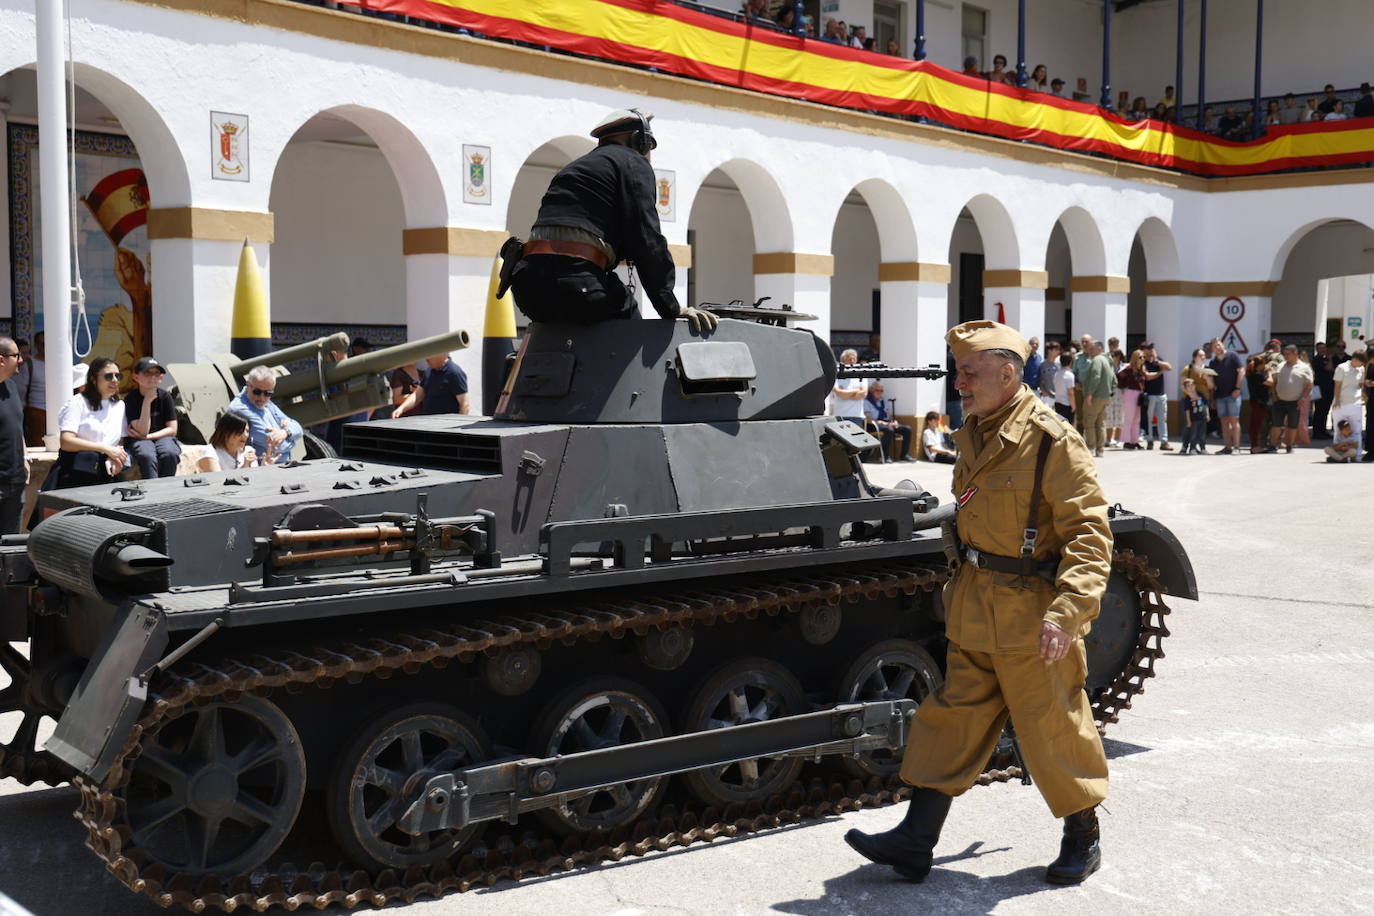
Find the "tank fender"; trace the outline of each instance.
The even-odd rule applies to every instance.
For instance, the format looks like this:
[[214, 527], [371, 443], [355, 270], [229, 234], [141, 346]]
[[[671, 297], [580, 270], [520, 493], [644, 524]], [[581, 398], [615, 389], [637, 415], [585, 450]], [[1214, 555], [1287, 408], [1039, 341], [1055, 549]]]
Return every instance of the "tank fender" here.
[[1114, 510], [1110, 521], [1116, 549], [1127, 549], [1148, 559], [1150, 565], [1158, 570], [1161, 582], [1166, 586], [1168, 594], [1192, 600], [1198, 600], [1197, 584], [1193, 568], [1184, 547], [1170, 529], [1154, 519]]
[[147, 698], [147, 684], [139, 677], [162, 657], [170, 639], [165, 615], [158, 610], [133, 603], [126, 603], [117, 609], [114, 623], [86, 668], [74, 693], [46, 746], [48, 751], [98, 783], [106, 777], [141, 714]]

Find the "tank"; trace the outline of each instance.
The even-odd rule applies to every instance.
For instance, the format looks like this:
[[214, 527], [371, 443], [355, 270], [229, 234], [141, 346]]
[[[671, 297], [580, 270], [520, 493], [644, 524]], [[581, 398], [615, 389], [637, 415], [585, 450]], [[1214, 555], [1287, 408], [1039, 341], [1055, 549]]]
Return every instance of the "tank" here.
[[[823, 412], [837, 372], [826, 343], [772, 309], [726, 309], [717, 331], [702, 340], [682, 321], [625, 320], [590, 326], [532, 324], [514, 360], [495, 417], [433, 416], [346, 425], [341, 456], [272, 467], [44, 493], [45, 522], [1, 544], [6, 639], [0, 658], [13, 685], [0, 694], [0, 710], [23, 714], [17, 734], [0, 749], [0, 775], [26, 782], [71, 780], [80, 792], [79, 822], [96, 857], [127, 886], [159, 903], [192, 909], [381, 905], [901, 800], [896, 773], [910, 715], [944, 675], [942, 584], [948, 576], [940, 527], [951, 508], [912, 482], [884, 489], [867, 480], [858, 455], [876, 443], [863, 429]], [[1189, 558], [1171, 533], [1152, 519], [1114, 507], [1115, 568], [1089, 641], [1089, 688], [1100, 727], [1110, 726], [1156, 672], [1170, 596], [1198, 596]], [[988, 780], [1020, 776], [1010, 740], [989, 762]], [[864, 369], [865, 374], [940, 376], [940, 369]], [[34, 740], [43, 716], [57, 721], [44, 750]]]
[[[466, 348], [470, 342], [466, 331], [457, 330], [335, 361], [332, 354], [347, 351], [351, 338], [343, 331], [243, 361], [229, 354], [214, 355], [206, 363], [176, 363], [166, 366], [172, 378], [172, 394], [178, 410], [178, 438], [189, 444], [205, 444], [228, 403], [241, 391], [245, 375], [258, 365], [273, 367], [279, 376], [273, 401], [304, 428], [373, 410], [391, 403], [389, 374], [397, 368], [419, 362], [425, 358]], [[308, 457], [333, 456], [333, 451], [323, 441], [308, 435], [306, 442]], [[307, 367], [293, 372], [284, 367], [293, 363], [305, 363]]]

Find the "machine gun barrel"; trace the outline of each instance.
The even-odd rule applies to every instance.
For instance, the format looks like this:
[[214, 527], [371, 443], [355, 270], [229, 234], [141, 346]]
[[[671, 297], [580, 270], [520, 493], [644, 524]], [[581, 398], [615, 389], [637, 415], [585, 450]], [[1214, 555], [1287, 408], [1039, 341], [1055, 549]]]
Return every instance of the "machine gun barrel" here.
[[313, 357], [318, 353], [326, 353], [330, 351], [346, 351], [351, 341], [347, 333], [341, 331], [329, 336], [278, 350], [256, 357], [232, 363], [228, 368], [235, 378], [241, 379], [252, 369], [260, 365], [273, 366]]
[[939, 379], [948, 375], [948, 370], [935, 366], [922, 368], [890, 367], [874, 364], [839, 365], [836, 378], [917, 378], [929, 380]]
[[[379, 375], [437, 354], [465, 348], [469, 345], [469, 336], [465, 330], [461, 329], [357, 355], [336, 363], [324, 363], [319, 373], [311, 372], [294, 373], [277, 379], [277, 394], [278, 398], [288, 398], [342, 384], [363, 375]], [[278, 351], [274, 364], [282, 363], [281, 355], [284, 351]], [[342, 335], [345, 341], [343, 349], [347, 348], [347, 335]]]

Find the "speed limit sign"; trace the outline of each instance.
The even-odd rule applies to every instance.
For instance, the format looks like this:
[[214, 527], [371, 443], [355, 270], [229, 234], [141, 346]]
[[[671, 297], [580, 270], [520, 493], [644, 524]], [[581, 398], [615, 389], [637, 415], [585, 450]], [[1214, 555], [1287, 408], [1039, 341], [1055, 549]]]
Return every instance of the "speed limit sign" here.
[[1233, 324], [1242, 320], [1245, 314], [1245, 305], [1241, 299], [1234, 297], [1230, 297], [1222, 301], [1220, 308], [1220, 318], [1229, 324]]

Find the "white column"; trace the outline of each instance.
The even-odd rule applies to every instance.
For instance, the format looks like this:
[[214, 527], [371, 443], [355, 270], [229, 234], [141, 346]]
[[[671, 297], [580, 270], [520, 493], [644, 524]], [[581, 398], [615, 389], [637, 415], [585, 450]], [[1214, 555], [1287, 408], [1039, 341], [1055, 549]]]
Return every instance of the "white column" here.
[[[943, 369], [946, 364], [946, 348], [944, 340], [947, 322], [948, 283], [932, 281], [885, 281], [880, 282], [882, 319], [882, 354], [884, 362], [892, 367], [917, 368], [933, 365]], [[889, 393], [897, 399], [896, 408], [899, 414], [920, 419], [928, 409], [944, 413], [944, 380], [890, 379], [884, 381]]]
[[831, 330], [830, 275], [786, 273], [761, 273], [754, 276], [755, 297], [772, 297], [763, 306], [776, 308], [787, 303], [795, 311], [816, 316], [816, 320], [800, 323], [796, 326], [811, 330], [818, 336], [828, 341]]
[[413, 340], [462, 328], [468, 332], [470, 339], [469, 348], [452, 352], [452, 359], [468, 374], [469, 400], [473, 410], [479, 410], [482, 402], [481, 379], [481, 361], [486, 303], [492, 260], [490, 255], [457, 255], [434, 253], [406, 255], [406, 320], [409, 339]]
[[40, 0], [36, 4], [39, 127], [40, 201], [42, 258], [42, 307], [46, 349], [47, 435], [49, 448], [56, 447], [58, 409], [71, 393], [71, 267], [66, 124], [67, 118], [63, 35], [65, 4], [62, 0]]
[[1018, 287], [986, 287], [984, 291], [985, 317], [989, 320], [998, 320], [998, 303], [1001, 303], [1006, 324], [1016, 329], [1027, 339], [1034, 336], [1044, 340], [1045, 332], [1045, 289]]
[[1174, 295], [1151, 295], [1146, 297], [1146, 340], [1155, 344], [1157, 353], [1161, 359], [1172, 364], [1176, 370], [1165, 374], [1165, 390], [1172, 397], [1177, 385], [1177, 372], [1188, 359], [1181, 353], [1185, 346], [1184, 341], [1194, 335], [1191, 329], [1184, 327], [1186, 312], [1196, 312], [1198, 300]]
[[[13, 308], [11, 283], [3, 281], [0, 285], [0, 311], [10, 316], [13, 325], [11, 333], [18, 336], [18, 329]], [[11, 271], [9, 236], [9, 231], [0, 231], [0, 278], [8, 278], [12, 276]], [[0, 137], [7, 137], [7, 117], [10, 106], [7, 101], [0, 100]], [[9, 188], [8, 163], [8, 155], [0, 155], [0, 188]]]
[[[156, 356], [166, 362], [206, 362], [211, 355], [229, 353], [232, 333], [233, 301], [242, 241], [180, 238], [158, 238], [150, 241], [150, 261], [155, 267], [154, 284], [153, 337]], [[263, 276], [264, 287], [270, 291], [270, 242], [254, 242], [252, 246]]]
[[1116, 337], [1123, 342], [1126, 338], [1127, 320], [1127, 294], [1115, 292], [1071, 292], [1071, 301], [1073, 326], [1069, 331], [1069, 336], [1075, 339], [1084, 334], [1089, 334], [1096, 340], [1105, 341], [1112, 337]]

